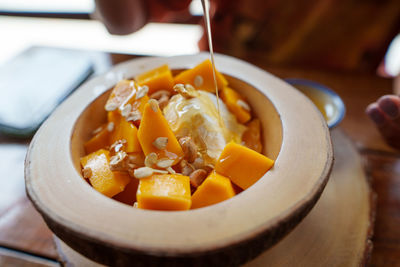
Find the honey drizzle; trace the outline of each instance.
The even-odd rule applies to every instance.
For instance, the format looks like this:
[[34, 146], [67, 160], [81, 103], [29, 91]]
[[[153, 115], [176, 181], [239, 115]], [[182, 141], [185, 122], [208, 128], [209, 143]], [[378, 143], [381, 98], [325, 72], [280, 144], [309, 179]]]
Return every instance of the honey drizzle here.
[[222, 118], [220, 114], [220, 108], [218, 86], [216, 76], [216, 71], [214, 57], [212, 40], [211, 31], [210, 19], [209, 12], [209, 0], [201, 0], [203, 9], [204, 19], [206, 27], [206, 30], [208, 41], [210, 55], [212, 66], [214, 83], [217, 100], [217, 108], [219, 123], [222, 128], [224, 126]]

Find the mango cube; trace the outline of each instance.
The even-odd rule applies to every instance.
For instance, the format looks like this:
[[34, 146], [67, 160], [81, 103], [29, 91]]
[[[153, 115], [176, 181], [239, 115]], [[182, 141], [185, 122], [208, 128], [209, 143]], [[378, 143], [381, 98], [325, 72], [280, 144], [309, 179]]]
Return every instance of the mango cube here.
[[239, 186], [241, 189], [246, 189], [252, 185], [262, 177], [273, 165], [274, 161], [263, 155], [251, 149], [233, 142], [231, 142], [226, 145], [219, 158], [215, 166], [215, 171], [220, 174], [230, 178], [232, 182]]
[[88, 179], [95, 190], [109, 197], [111, 197], [123, 191], [131, 179], [127, 173], [119, 172], [111, 172], [109, 165], [109, 151], [102, 149], [99, 150], [81, 158], [80, 162], [84, 170], [90, 170]]
[[188, 176], [186, 176], [175, 174], [162, 174], [160, 175], [153, 175], [147, 178], [140, 179], [137, 194], [137, 198], [138, 208], [156, 210], [188, 210], [191, 205], [191, 201], [190, 180]]
[[126, 141], [126, 145], [125, 152], [139, 152], [142, 150], [140, 144], [138, 140], [137, 133], [138, 131], [136, 127], [132, 122], [128, 122], [125, 118], [121, 117], [118, 122], [120, 123], [114, 124], [114, 128], [111, 134], [110, 140], [110, 144], [112, 144], [119, 140], [125, 139]]
[[[191, 69], [183, 71], [177, 75], [174, 79], [175, 83], [189, 84], [193, 85], [196, 89], [211, 92], [215, 92], [215, 88], [211, 61], [208, 59]], [[216, 70], [216, 77], [218, 89], [220, 90], [225, 87], [228, 83], [224, 76]]]
[[135, 79], [138, 83], [140, 86], [147, 85], [149, 88], [149, 94], [151, 94], [156, 91], [162, 90], [173, 91], [174, 81], [172, 74], [168, 66], [169, 65], [163, 65], [161, 66], [141, 74], [135, 77]]
[[103, 125], [101, 131], [96, 134], [88, 141], [84, 144], [86, 154], [89, 154], [96, 151], [109, 145], [109, 133], [110, 133], [107, 129], [106, 125]]
[[228, 108], [235, 116], [240, 123], [245, 123], [250, 120], [251, 117], [249, 105], [245, 102], [243, 97], [238, 93], [232, 89], [228, 87], [226, 87], [222, 89], [221, 94], [221, 98]]
[[203, 207], [215, 204], [228, 199], [235, 196], [235, 192], [232, 186], [230, 179], [214, 172], [212, 172], [197, 189], [194, 193], [192, 197], [192, 204], [191, 208], [194, 209]]
[[[145, 105], [143, 117], [138, 131], [138, 138], [141, 146], [146, 157], [149, 153], [154, 152], [157, 154], [159, 159], [166, 158], [174, 160], [173, 165], [179, 162], [179, 161], [183, 156], [183, 152], [181, 147], [179, 143], [171, 129], [167, 121], [159, 109], [158, 105], [151, 105], [149, 103]], [[161, 137], [169, 139], [168, 140], [165, 148], [159, 148], [154, 144], [157, 138]]]

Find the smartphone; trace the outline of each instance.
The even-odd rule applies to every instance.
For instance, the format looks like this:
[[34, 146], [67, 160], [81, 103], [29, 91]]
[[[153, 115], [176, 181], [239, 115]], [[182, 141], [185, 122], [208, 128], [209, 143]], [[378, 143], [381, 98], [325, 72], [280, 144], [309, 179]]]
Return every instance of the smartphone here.
[[17, 137], [31, 137], [41, 124], [57, 106], [61, 102], [93, 73], [93, 66], [90, 55], [82, 51], [78, 51], [58, 48], [42, 47], [31, 47], [10, 60], [0, 65], [0, 132], [9, 135]]

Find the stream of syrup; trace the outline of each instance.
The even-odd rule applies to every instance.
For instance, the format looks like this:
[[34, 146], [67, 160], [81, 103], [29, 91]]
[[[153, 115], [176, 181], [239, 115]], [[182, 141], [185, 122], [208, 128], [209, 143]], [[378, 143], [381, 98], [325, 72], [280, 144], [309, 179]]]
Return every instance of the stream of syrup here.
[[212, 65], [214, 83], [217, 100], [217, 107], [219, 122], [220, 126], [223, 127], [223, 121], [220, 114], [220, 108], [219, 97], [218, 86], [216, 76], [216, 71], [214, 57], [212, 40], [211, 31], [211, 26], [209, 12], [209, 0], [201, 0], [203, 9], [204, 19], [206, 28], [206, 32], [208, 41], [210, 57]]

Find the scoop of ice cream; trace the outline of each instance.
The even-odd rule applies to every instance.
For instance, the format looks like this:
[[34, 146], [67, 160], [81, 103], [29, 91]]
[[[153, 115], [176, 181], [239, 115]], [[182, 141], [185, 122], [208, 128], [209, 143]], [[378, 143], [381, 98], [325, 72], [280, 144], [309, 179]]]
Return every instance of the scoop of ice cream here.
[[185, 98], [179, 94], [172, 97], [163, 111], [166, 119], [177, 138], [188, 136], [194, 141], [206, 164], [215, 164], [226, 144], [232, 141], [240, 143], [243, 132], [247, 129], [244, 125], [238, 123], [234, 115], [230, 113], [225, 104], [219, 100], [221, 120], [219, 118], [217, 106], [217, 99], [214, 94], [203, 91], [199, 91], [198, 96], [193, 98]]

